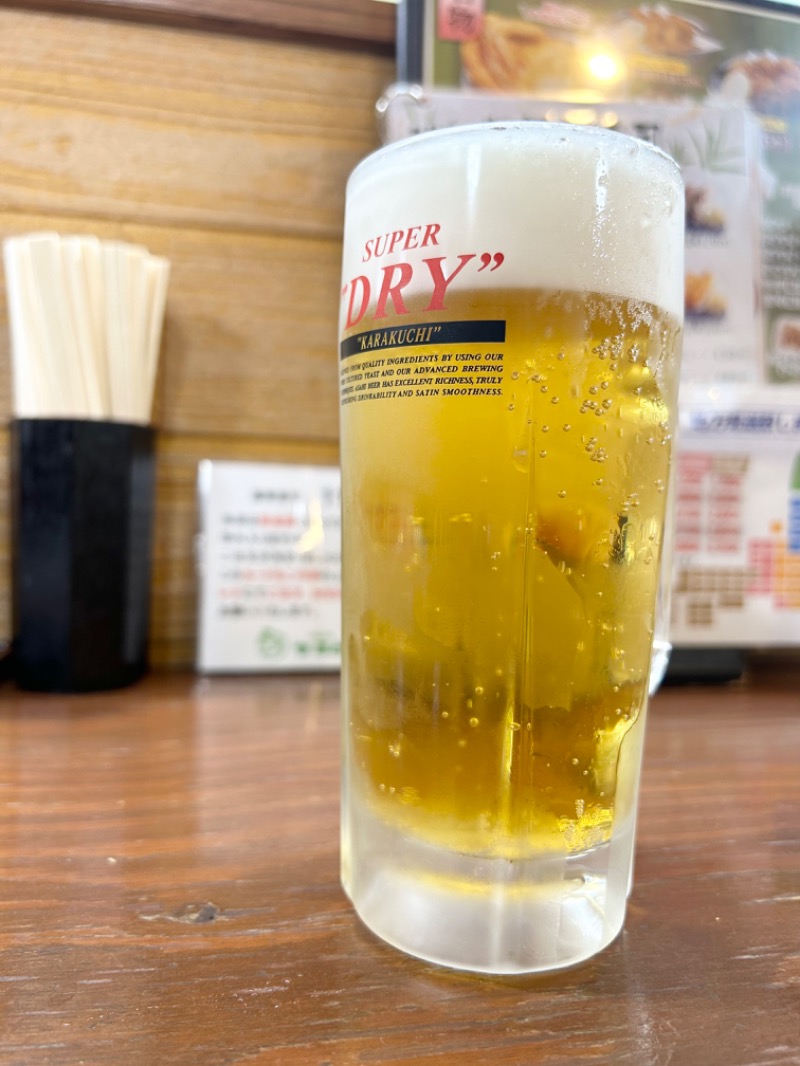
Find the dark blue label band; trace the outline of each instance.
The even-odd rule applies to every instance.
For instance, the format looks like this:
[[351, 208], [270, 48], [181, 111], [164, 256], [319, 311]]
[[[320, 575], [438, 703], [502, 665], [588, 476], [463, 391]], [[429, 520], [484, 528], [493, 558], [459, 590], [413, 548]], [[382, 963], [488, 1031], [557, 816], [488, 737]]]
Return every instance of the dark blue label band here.
[[395, 348], [432, 345], [501, 343], [505, 341], [506, 325], [505, 320], [467, 320], [434, 324], [418, 323], [373, 330], [355, 334], [340, 343], [340, 358], [344, 359], [354, 355]]

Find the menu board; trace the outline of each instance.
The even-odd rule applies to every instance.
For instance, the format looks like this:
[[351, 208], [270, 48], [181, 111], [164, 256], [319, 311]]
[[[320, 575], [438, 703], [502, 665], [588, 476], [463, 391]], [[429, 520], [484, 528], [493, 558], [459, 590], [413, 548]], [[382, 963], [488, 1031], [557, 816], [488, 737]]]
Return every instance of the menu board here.
[[676, 646], [735, 646], [800, 645], [800, 390], [786, 387], [776, 399], [775, 390], [735, 389], [688, 390], [681, 403], [681, 444], [677, 465], [671, 639]]
[[338, 468], [272, 464], [203, 461], [200, 465], [198, 487], [201, 522], [198, 549], [200, 593], [197, 663], [199, 670], [210, 672], [260, 672], [302, 670], [338, 670], [340, 663], [341, 603], [340, 473]]
[[398, 39], [414, 57], [400, 56], [399, 69], [419, 69], [422, 87], [541, 98], [591, 106], [627, 102], [702, 102], [713, 105], [744, 105], [756, 116], [763, 141], [762, 194], [764, 222], [760, 258], [763, 309], [764, 381], [776, 383], [800, 382], [800, 13], [742, 5], [681, 2], [635, 4], [625, 0], [593, 0], [585, 3], [554, 0], [428, 0], [423, 5], [418, 34], [400, 32]]

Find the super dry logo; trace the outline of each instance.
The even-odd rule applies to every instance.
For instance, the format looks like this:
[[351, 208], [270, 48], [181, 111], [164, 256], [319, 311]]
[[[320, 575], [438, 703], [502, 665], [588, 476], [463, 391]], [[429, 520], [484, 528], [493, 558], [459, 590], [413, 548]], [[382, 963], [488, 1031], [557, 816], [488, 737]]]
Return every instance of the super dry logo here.
[[[346, 310], [344, 328], [349, 329], [361, 322], [373, 304], [372, 321], [386, 318], [391, 308], [396, 316], [409, 314], [406, 291], [410, 287], [428, 303], [420, 309], [424, 312], [446, 311], [446, 296], [451, 285], [460, 277], [464, 280], [474, 272], [479, 273], [487, 269], [492, 273], [504, 263], [503, 252], [461, 253], [450, 260], [445, 256], [427, 256], [415, 263], [406, 259], [382, 265], [374, 275], [358, 274], [343, 286], [342, 295]], [[366, 240], [361, 261], [371, 262], [398, 251], [405, 252], [437, 245], [441, 227], [435, 223], [396, 231]]]
[[386, 254], [391, 254], [397, 250], [407, 251], [432, 245], [438, 245], [438, 236], [441, 229], [440, 224], [433, 223], [423, 226], [415, 226], [385, 234], [368, 239], [365, 243], [362, 261], [367, 262], [373, 258], [379, 258]]

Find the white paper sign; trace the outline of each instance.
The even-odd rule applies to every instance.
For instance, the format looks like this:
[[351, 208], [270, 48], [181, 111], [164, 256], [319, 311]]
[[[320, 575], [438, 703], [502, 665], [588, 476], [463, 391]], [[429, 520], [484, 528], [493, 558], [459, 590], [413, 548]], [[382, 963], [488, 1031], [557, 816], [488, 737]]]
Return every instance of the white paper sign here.
[[341, 623], [341, 562], [340, 473], [338, 468], [310, 466], [204, 461], [200, 464], [198, 486], [201, 520], [198, 556], [201, 594], [199, 607], [197, 665], [203, 672], [255, 672], [339, 670], [340, 662]]

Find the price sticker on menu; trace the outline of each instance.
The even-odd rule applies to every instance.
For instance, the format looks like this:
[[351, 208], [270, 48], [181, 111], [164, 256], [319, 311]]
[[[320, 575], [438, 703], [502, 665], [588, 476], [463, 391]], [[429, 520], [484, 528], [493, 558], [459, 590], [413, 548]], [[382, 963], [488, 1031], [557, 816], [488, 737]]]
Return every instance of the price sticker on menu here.
[[340, 472], [337, 467], [203, 461], [199, 468], [198, 488], [201, 522], [197, 553], [201, 592], [198, 616], [197, 667], [204, 672], [261, 672], [338, 670], [340, 664], [341, 618]]

